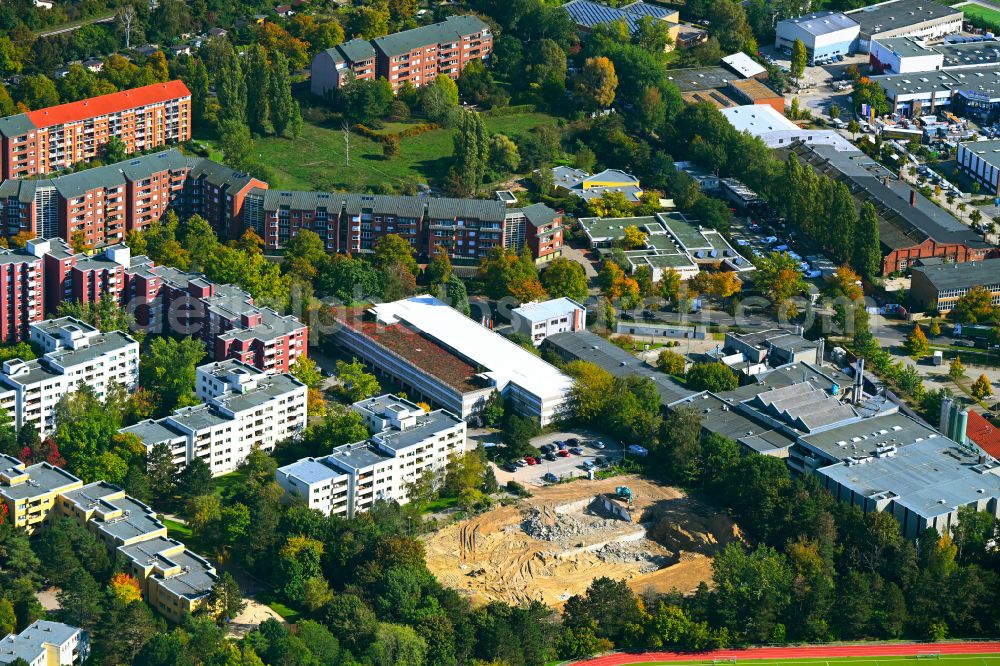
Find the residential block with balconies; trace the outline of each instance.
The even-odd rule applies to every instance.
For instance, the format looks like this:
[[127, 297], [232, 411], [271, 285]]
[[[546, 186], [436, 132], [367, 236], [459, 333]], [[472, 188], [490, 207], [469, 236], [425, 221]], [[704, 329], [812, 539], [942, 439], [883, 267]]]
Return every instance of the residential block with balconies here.
[[426, 472], [442, 474], [449, 459], [467, 452], [466, 422], [443, 409], [428, 413], [418, 405], [393, 395], [384, 395], [355, 403], [352, 407], [375, 433], [368, 440], [335, 447], [330, 455], [318, 458], [309, 457], [278, 469], [275, 476], [289, 499], [306, 501], [308, 507], [330, 515], [349, 517], [371, 509], [375, 501], [382, 500], [404, 503], [408, 501], [408, 487]]
[[62, 623], [45, 620], [37, 620], [18, 634], [10, 633], [0, 641], [0, 664], [6, 665], [21, 659], [30, 666], [73, 666], [83, 663], [88, 658], [90, 649], [89, 633], [82, 629]]

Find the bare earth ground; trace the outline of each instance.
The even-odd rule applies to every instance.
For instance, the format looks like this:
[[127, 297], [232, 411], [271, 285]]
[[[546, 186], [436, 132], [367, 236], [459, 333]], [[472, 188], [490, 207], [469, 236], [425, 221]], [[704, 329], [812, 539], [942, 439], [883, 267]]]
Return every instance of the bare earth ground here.
[[[501, 600], [513, 603], [536, 600], [558, 608], [572, 595], [584, 592], [594, 578], [602, 576], [626, 580], [634, 592], [678, 590], [688, 594], [702, 581], [711, 582], [712, 556], [728, 542], [741, 538], [739, 529], [728, 517], [686, 496], [680, 489], [659, 485], [633, 475], [593, 481], [582, 480], [536, 489], [533, 497], [447, 527], [426, 538], [427, 564], [438, 580], [479, 602]], [[635, 495], [631, 522], [607, 515], [594, 499], [603, 493], [613, 494], [619, 485], [629, 486]], [[659, 535], [658, 544], [647, 537], [647, 527]]]

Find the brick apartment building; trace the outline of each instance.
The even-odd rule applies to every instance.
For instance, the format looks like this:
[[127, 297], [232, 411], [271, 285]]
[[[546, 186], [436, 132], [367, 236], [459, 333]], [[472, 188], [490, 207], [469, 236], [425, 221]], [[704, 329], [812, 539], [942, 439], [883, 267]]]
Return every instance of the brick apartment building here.
[[436, 198], [409, 196], [290, 191], [257, 188], [250, 191], [244, 200], [243, 215], [245, 225], [254, 229], [264, 240], [266, 250], [281, 250], [300, 229], [309, 229], [325, 239], [328, 252], [355, 253], [371, 252], [379, 238], [394, 233], [409, 241], [419, 255], [428, 257], [437, 246], [445, 247], [453, 259], [479, 260], [495, 247], [503, 246], [520, 251], [526, 244], [538, 261], [547, 261], [562, 253], [562, 219], [560, 214], [541, 204], [521, 209], [508, 209], [500, 200]]
[[311, 67], [311, 89], [314, 94], [322, 96], [343, 86], [351, 71], [358, 79], [383, 78], [390, 82], [394, 91], [407, 82], [417, 87], [427, 84], [443, 73], [455, 80], [471, 60], [488, 60], [492, 51], [492, 35], [487, 24], [475, 16], [450, 16], [441, 22], [396, 33], [368, 41], [354, 39], [320, 53], [313, 59]]
[[21, 178], [55, 172], [81, 162], [100, 156], [110, 138], [117, 137], [123, 141], [129, 153], [175, 142], [188, 141], [191, 136], [191, 94], [182, 81], [174, 80], [5, 117], [0, 120], [0, 178]]
[[183, 218], [198, 213], [214, 226], [224, 239], [241, 232], [243, 199], [252, 187], [267, 187], [266, 183], [206, 159], [186, 157], [174, 148], [166, 151], [137, 157], [127, 161], [44, 180], [7, 179], [0, 184], [0, 229], [7, 237], [25, 233], [38, 237], [70, 240], [79, 232], [88, 245], [98, 247], [122, 242], [128, 231], [145, 229], [173, 206]]
[[29, 325], [41, 322], [44, 318], [44, 298], [43, 259], [26, 250], [0, 248], [0, 279], [5, 288], [0, 292], [0, 342], [4, 343], [20, 341], [26, 337]]

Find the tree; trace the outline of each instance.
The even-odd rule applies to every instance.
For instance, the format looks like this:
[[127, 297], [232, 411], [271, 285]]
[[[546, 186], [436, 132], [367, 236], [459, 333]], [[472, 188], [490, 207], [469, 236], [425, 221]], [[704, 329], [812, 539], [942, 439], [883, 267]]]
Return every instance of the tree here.
[[625, 227], [623, 234], [623, 243], [626, 249], [639, 249], [645, 246], [647, 238], [647, 234], [634, 225], [630, 225]]
[[126, 606], [136, 601], [141, 600], [141, 592], [138, 581], [132, 576], [126, 573], [116, 573], [111, 579], [108, 585], [112, 597], [120, 603]]
[[760, 642], [770, 640], [790, 601], [792, 574], [783, 556], [768, 546], [761, 546], [748, 553], [741, 543], [729, 543], [713, 564], [713, 579], [717, 588], [718, 613], [725, 626], [737, 635], [749, 641]]
[[439, 75], [433, 82], [420, 88], [418, 95], [420, 108], [428, 120], [444, 126], [450, 126], [456, 113], [459, 101], [458, 89], [457, 84], [445, 75]]
[[205, 355], [205, 348], [197, 339], [189, 337], [179, 340], [168, 338], [157, 338], [152, 340], [146, 353], [141, 356], [139, 369], [140, 383], [159, 396], [160, 413], [168, 413], [183, 400], [187, 401], [193, 393], [196, 373], [195, 367]]
[[978, 324], [992, 323], [997, 321], [1000, 316], [1000, 308], [992, 304], [992, 297], [989, 291], [981, 286], [975, 285], [959, 298], [948, 315], [956, 321], [963, 323]]
[[973, 396], [980, 400], [993, 395], [993, 390], [989, 379], [985, 374], [981, 374], [979, 378], [972, 384], [971, 389]]
[[310, 388], [317, 388], [322, 381], [323, 377], [314, 360], [304, 356], [300, 356], [296, 360], [290, 367], [290, 374]]
[[543, 287], [551, 298], [567, 297], [581, 303], [588, 297], [588, 285], [585, 270], [579, 263], [563, 257], [559, 257], [551, 262], [541, 273], [540, 279]]
[[99, 624], [102, 614], [103, 596], [100, 588], [92, 576], [82, 568], [78, 568], [68, 579], [57, 596], [63, 616], [68, 623], [86, 629], [91, 629]]
[[249, 128], [245, 125], [236, 120], [224, 120], [219, 123], [219, 142], [222, 149], [225, 162], [230, 166], [236, 169], [245, 170], [250, 163], [253, 150], [253, 144]]
[[805, 67], [807, 63], [807, 51], [805, 45], [801, 39], [796, 39], [793, 43], [792, 48], [791, 59], [790, 74], [793, 79], [800, 79], [804, 72]]
[[928, 328], [928, 332], [931, 336], [936, 337], [941, 336], [941, 328], [939, 323], [937, 319], [933, 319]]
[[589, 199], [587, 202], [588, 211], [592, 216], [610, 218], [627, 217], [634, 214], [634, 207], [627, 199], [623, 192], [609, 190], [602, 193], [602, 197]]
[[[271, 67], [264, 47], [256, 43], [250, 45], [245, 56], [246, 80], [253, 83], [254, 89], [258, 91], [271, 91]], [[247, 109], [246, 113], [250, 128], [253, 133], [259, 135], [268, 135], [274, 133], [275, 129], [272, 123], [272, 115], [271, 102], [274, 92], [268, 94], [259, 94], [247, 95]]]
[[301, 131], [302, 121], [300, 106], [294, 99], [292, 95], [289, 61], [283, 53], [277, 52], [272, 55], [272, 64], [270, 73], [271, 93], [271, 119], [276, 135], [281, 136], [290, 135], [293, 139], [298, 137]]
[[447, 181], [450, 192], [456, 196], [464, 196], [475, 193], [483, 182], [489, 158], [489, 146], [485, 126], [479, 114], [473, 111], [464, 111], [459, 116], [458, 131], [454, 138], [454, 146], [452, 164]]
[[657, 367], [665, 373], [677, 376], [681, 376], [685, 374], [686, 359], [683, 355], [668, 349], [661, 351], [657, 359]]
[[611, 60], [603, 56], [586, 58], [574, 81], [574, 91], [584, 108], [589, 110], [609, 108], [615, 100], [615, 95], [618, 84], [618, 78], [615, 72], [615, 67]]
[[432, 287], [439, 287], [447, 284], [450, 280], [452, 273], [452, 264], [447, 249], [440, 245], [436, 245], [425, 270], [425, 278]]
[[114, 163], [121, 162], [127, 159], [128, 153], [127, 147], [123, 141], [116, 136], [111, 136], [104, 147], [104, 155], [106, 163]]
[[497, 246], [480, 262], [478, 276], [487, 294], [492, 298], [498, 299], [509, 295], [523, 303], [541, 299], [546, 295], [538, 277], [537, 269], [527, 247], [519, 256], [514, 250]]
[[242, 128], [249, 137], [247, 125], [248, 96], [246, 79], [241, 61], [229, 41], [219, 41], [223, 46], [219, 49], [218, 62], [214, 72], [214, 85], [219, 104], [218, 121], [221, 135], [223, 124], [228, 121], [234, 121], [228, 132], [235, 132], [237, 128]]
[[33, 110], [57, 105], [60, 100], [55, 84], [45, 75], [39, 74], [21, 77], [14, 90], [14, 98], [20, 103]]
[[516, 171], [520, 163], [520, 157], [516, 143], [504, 134], [495, 134], [490, 138], [488, 148], [488, 162], [490, 170], [498, 176], [502, 176]]
[[853, 264], [855, 269], [863, 276], [870, 279], [881, 273], [882, 258], [879, 231], [878, 213], [874, 205], [870, 202], [865, 202], [862, 206], [857, 230]]
[[176, 487], [180, 490], [183, 497], [190, 500], [197, 497], [209, 495], [212, 491], [212, 473], [209, 465], [204, 459], [196, 457], [181, 470], [177, 477]]
[[375, 266], [380, 270], [384, 270], [393, 265], [401, 262], [414, 276], [418, 271], [417, 261], [414, 257], [415, 251], [410, 242], [397, 234], [387, 234], [378, 240], [373, 249], [373, 258]]
[[119, 9], [116, 18], [119, 30], [123, 36], [125, 41], [125, 48], [130, 50], [132, 38], [141, 28], [137, 12], [131, 4], [124, 4]]
[[786, 253], [772, 252], [758, 260], [756, 272], [754, 276], [754, 282], [760, 292], [771, 300], [775, 307], [780, 307], [793, 296], [807, 292], [807, 287], [804, 278], [799, 270], [797, 261]]
[[17, 619], [13, 605], [10, 600], [3, 597], [0, 601], [0, 632], [4, 632], [4, 636], [15, 632], [17, 628]]
[[458, 276], [453, 274], [448, 281], [446, 291], [446, 298], [448, 303], [456, 310], [468, 316], [472, 313], [465, 284]]
[[908, 355], [915, 359], [921, 358], [927, 355], [930, 350], [928, 340], [918, 322], [908, 335], [904, 345]]
[[378, 394], [380, 387], [378, 380], [374, 375], [367, 372], [363, 363], [354, 358], [350, 363], [343, 361], [337, 361], [336, 367], [338, 377], [350, 402], [356, 402]]
[[688, 388], [697, 391], [705, 390], [718, 393], [735, 389], [738, 384], [738, 379], [733, 370], [720, 362], [710, 362], [708, 363], [695, 363], [687, 370], [686, 379]]
[[385, 116], [393, 100], [392, 86], [385, 79], [372, 79], [358, 80], [349, 78], [347, 82], [340, 91], [339, 96], [341, 107], [346, 118], [352, 122], [367, 124], [372, 123]]
[[959, 356], [956, 356], [949, 365], [949, 377], [956, 382], [965, 375], [965, 368]]
[[220, 626], [239, 615], [245, 608], [247, 604], [236, 581], [229, 572], [225, 571], [219, 576], [219, 580], [214, 584], [203, 606], [207, 614]]
[[380, 623], [375, 631], [374, 639], [367, 650], [367, 658], [373, 666], [423, 666], [427, 649], [427, 642], [410, 627], [402, 625]]

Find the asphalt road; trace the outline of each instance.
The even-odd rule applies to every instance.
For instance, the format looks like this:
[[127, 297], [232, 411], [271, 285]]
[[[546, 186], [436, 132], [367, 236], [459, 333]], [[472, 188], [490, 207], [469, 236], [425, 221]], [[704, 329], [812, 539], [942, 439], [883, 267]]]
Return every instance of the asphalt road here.
[[511, 473], [498, 468], [495, 471], [498, 481], [502, 484], [511, 479], [523, 484], [541, 486], [547, 483], [541, 478], [547, 473], [551, 473], [562, 479], [588, 476], [583, 463], [598, 456], [604, 456], [610, 460], [619, 460], [623, 454], [622, 444], [606, 438], [599, 439], [606, 445], [602, 451], [591, 445], [593, 438], [577, 432], [559, 432], [541, 435], [531, 440], [531, 444], [536, 448], [559, 441], [564, 441], [570, 438], [577, 438], [581, 447], [585, 452], [581, 455], [571, 454], [567, 457], [556, 457], [555, 461], [545, 460], [540, 452], [538, 456], [540, 463], [532, 466], [518, 467], [516, 471]]

